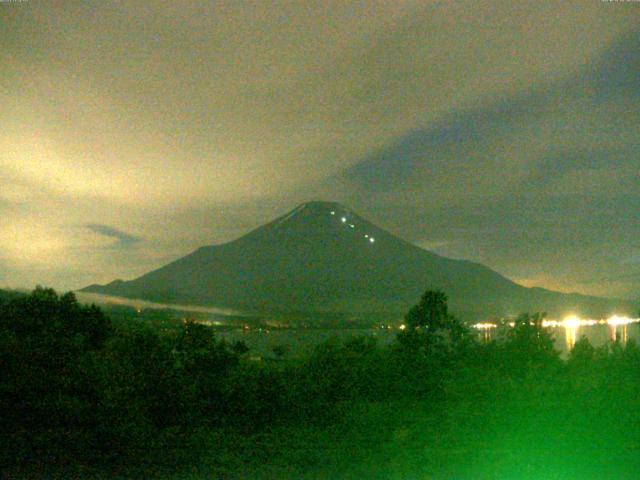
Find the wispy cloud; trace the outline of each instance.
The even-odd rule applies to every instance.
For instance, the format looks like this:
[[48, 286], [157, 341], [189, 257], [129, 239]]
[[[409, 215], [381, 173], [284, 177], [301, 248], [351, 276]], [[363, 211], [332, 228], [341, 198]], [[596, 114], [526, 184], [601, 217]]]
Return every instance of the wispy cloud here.
[[[465, 195], [474, 192], [480, 196], [496, 193], [496, 187], [503, 187], [510, 194], [509, 185], [542, 188], [558, 177], [575, 173], [601, 170], [613, 174], [637, 162], [638, 144], [632, 133], [638, 119], [633, 106], [640, 96], [636, 80], [640, 72], [640, 29], [627, 35], [608, 49], [606, 53], [569, 77], [550, 82], [540, 82], [519, 93], [496, 97], [493, 102], [479, 103], [471, 108], [454, 110], [426, 128], [412, 131], [368, 155], [336, 176], [362, 188], [379, 192], [390, 192], [412, 188], [442, 194], [448, 202], [452, 190]], [[456, 189], [463, 185], [462, 192]]]
[[86, 227], [90, 230], [101, 235], [112, 238], [117, 240], [117, 246], [130, 246], [139, 242], [143, 239], [142, 238], [127, 233], [112, 227], [106, 225], [98, 224], [87, 224]]

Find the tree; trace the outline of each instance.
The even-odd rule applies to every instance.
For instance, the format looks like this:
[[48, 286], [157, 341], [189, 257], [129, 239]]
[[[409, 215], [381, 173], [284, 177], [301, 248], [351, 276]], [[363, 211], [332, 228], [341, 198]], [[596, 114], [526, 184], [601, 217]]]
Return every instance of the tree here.
[[37, 287], [30, 295], [18, 296], [0, 306], [0, 410], [0, 463], [18, 463], [24, 458], [48, 458], [52, 463], [79, 453], [88, 454], [82, 446], [90, 443], [93, 425], [98, 421], [95, 414], [96, 392], [93, 380], [88, 373], [94, 356], [101, 350], [112, 331], [111, 321], [96, 307], [80, 305], [72, 292], [59, 296], [54, 290]]
[[443, 292], [438, 290], [427, 290], [422, 296], [419, 303], [410, 309], [410, 311], [406, 314], [405, 319], [406, 324], [409, 329], [414, 329], [422, 327], [432, 331], [445, 327], [449, 318], [447, 301], [448, 301], [447, 295]]
[[405, 322], [409, 336], [418, 329], [424, 329], [427, 336], [433, 340], [435, 335], [439, 335], [448, 340], [450, 344], [459, 344], [465, 335], [466, 331], [465, 327], [453, 316], [449, 314], [448, 307], [448, 298], [446, 294], [439, 290], [427, 290], [422, 296], [419, 303], [410, 309], [405, 318]]
[[531, 371], [532, 367], [541, 368], [558, 362], [559, 353], [554, 347], [554, 339], [551, 333], [544, 329], [543, 324], [546, 313], [536, 313], [532, 315], [526, 313], [521, 315], [516, 319], [514, 327], [508, 331], [505, 346], [507, 355], [506, 360], [509, 364], [509, 368], [513, 369], [522, 374]]
[[582, 336], [574, 345], [569, 355], [568, 361], [569, 365], [577, 365], [582, 366], [591, 364], [596, 356], [596, 349], [591, 344], [586, 336]]
[[200, 412], [209, 422], [217, 422], [226, 411], [225, 390], [227, 380], [230, 374], [239, 364], [239, 356], [232, 351], [224, 340], [217, 340], [214, 332], [210, 327], [193, 322], [185, 322], [176, 340], [175, 351], [178, 367], [194, 395], [192, 406], [196, 412]]

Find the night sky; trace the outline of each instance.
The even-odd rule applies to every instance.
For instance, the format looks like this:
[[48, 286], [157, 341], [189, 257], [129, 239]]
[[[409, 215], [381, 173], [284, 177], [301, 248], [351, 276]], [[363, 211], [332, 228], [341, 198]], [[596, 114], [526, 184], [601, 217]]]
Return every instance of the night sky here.
[[137, 276], [202, 246], [230, 240], [308, 200], [338, 200], [390, 232], [443, 255], [479, 261], [524, 285], [638, 299], [640, 282], [640, 3], [591, 1], [491, 2], [475, 1], [429, 2], [408, 1], [228, 2], [42, 2], [0, 2], [0, 286], [31, 287], [38, 283], [66, 289]]

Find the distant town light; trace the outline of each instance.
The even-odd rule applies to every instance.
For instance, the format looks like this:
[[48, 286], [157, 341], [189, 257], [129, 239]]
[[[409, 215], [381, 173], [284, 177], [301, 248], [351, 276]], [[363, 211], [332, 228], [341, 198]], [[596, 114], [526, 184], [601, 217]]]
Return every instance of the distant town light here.
[[555, 328], [558, 327], [562, 327], [570, 329], [575, 329], [582, 326], [589, 326], [594, 325], [598, 323], [598, 321], [590, 319], [582, 319], [575, 315], [569, 315], [560, 321], [551, 319], [551, 320], [546, 319], [542, 321], [542, 326], [546, 328], [547, 327]]
[[369, 238], [369, 235], [367, 234], [364, 235], [365, 238]]
[[369, 240], [372, 244], [373, 243], [375, 242], [375, 238], [374, 237], [370, 237]]
[[628, 317], [624, 317], [615, 315], [607, 319], [607, 323], [610, 325], [614, 326], [621, 325], [627, 325], [631, 323], [637, 323], [640, 319], [633, 319]]
[[341, 219], [342, 223], [346, 223], [347, 220], [346, 217], [342, 217]]
[[331, 215], [335, 215], [335, 211], [331, 211], [331, 213], [330, 211]]
[[582, 320], [578, 317], [575, 315], [571, 315], [567, 317], [562, 321], [563, 326], [571, 328], [576, 328], [582, 325]]
[[474, 325], [474, 328], [481, 330], [486, 330], [494, 328], [498, 327], [497, 326], [496, 324], [485, 322], [481, 323], [478, 323]]
[[355, 225], [353, 224], [348, 225], [351, 227], [349, 228], [355, 228]]

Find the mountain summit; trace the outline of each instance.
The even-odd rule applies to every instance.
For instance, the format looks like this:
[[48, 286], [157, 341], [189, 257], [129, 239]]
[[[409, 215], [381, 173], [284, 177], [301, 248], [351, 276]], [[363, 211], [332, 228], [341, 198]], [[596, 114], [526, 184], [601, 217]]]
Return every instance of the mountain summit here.
[[568, 311], [605, 315], [612, 305], [602, 299], [577, 295], [565, 295], [541, 289], [524, 288], [481, 264], [443, 257], [413, 245], [374, 225], [339, 203], [314, 201], [301, 204], [286, 214], [228, 243], [203, 247], [184, 257], [131, 281], [117, 281], [103, 286], [91, 285], [82, 291], [162, 302], [221, 307], [256, 313], [289, 313], [293, 312], [358, 314], [379, 313], [400, 315], [418, 300], [423, 290], [439, 288], [448, 293], [453, 310], [463, 317], [514, 314], [524, 311], [541, 310], [563, 314]]

